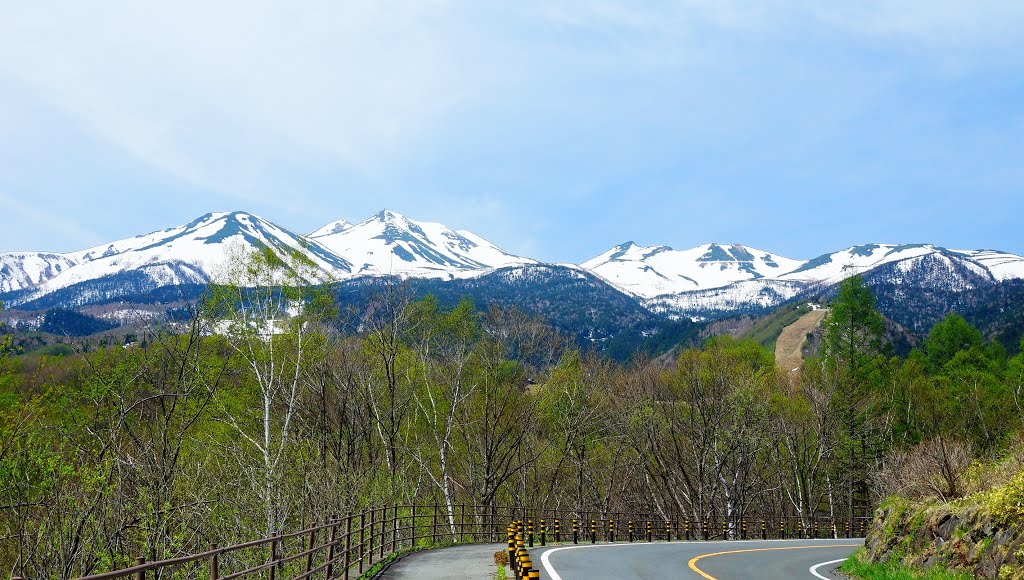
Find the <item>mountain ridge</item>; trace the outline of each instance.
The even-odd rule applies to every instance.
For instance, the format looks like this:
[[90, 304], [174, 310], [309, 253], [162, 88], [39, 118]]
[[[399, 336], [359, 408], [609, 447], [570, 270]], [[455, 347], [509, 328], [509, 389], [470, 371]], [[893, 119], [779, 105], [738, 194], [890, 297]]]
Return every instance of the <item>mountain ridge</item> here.
[[[170, 288], [179, 287], [184, 298], [196, 295], [195, 288], [222, 280], [223, 272], [240, 253], [267, 247], [282, 257], [298, 251], [310, 258], [315, 268], [308, 282], [345, 282], [364, 277], [396, 277], [454, 282], [501, 273], [484, 284], [498, 293], [521, 284], [514, 276], [532, 276], [553, 265], [506, 251], [474, 233], [433, 222], [417, 221], [386, 208], [362, 221], [334, 220], [304, 236], [258, 216], [241, 211], [208, 213], [185, 224], [68, 253], [28, 252], [0, 252], [0, 300], [17, 307], [70, 307], [177, 294]], [[1004, 283], [1024, 281], [1024, 257], [997, 250], [956, 250], [933, 244], [861, 244], [802, 261], [741, 244], [708, 243], [680, 251], [666, 245], [642, 246], [628, 240], [578, 265], [558, 264], [560, 276], [574, 276], [573, 271], [594, 276], [588, 285], [607, 284], [653, 314], [671, 320], [709, 320], [733, 315], [762, 313], [790, 301], [828, 295], [839, 281], [858, 273], [882, 290], [888, 307], [897, 308], [916, 302], [921, 312], [893, 312], [900, 323], [918, 330], [954, 304], [978, 305], [961, 295], [975, 290], [982, 294]]]

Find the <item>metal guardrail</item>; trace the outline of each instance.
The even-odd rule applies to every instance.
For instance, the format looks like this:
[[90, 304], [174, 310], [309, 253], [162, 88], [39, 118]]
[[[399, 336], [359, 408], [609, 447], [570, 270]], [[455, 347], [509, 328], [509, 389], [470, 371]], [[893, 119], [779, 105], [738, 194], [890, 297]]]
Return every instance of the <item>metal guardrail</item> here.
[[[661, 518], [649, 513], [604, 512], [510, 506], [485, 506], [460, 504], [449, 507], [436, 505], [400, 505], [371, 508], [300, 530], [224, 547], [213, 545], [203, 552], [151, 562], [139, 557], [134, 566], [86, 576], [79, 580], [108, 580], [131, 577], [137, 580], [175, 578], [210, 580], [230, 580], [259, 574], [272, 580], [318, 578], [351, 580], [360, 577], [376, 565], [412, 548], [453, 544], [510, 541], [510, 565], [516, 574], [529, 573], [529, 568], [521, 569], [521, 555], [512, 548], [533, 548], [535, 543], [590, 542], [685, 540], [814, 538], [863, 536], [870, 518], [863, 517], [850, 520], [790, 517], [771, 519], [734, 518], [694, 520]], [[616, 535], [616, 527], [625, 524], [626, 535]]]

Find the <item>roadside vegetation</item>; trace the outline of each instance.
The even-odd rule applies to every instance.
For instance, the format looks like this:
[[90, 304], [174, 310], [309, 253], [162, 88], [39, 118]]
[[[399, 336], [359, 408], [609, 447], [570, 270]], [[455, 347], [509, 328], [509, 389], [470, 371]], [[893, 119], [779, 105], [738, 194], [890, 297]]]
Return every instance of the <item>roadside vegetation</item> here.
[[[771, 352], [756, 342], [717, 337], [668, 361], [637, 358], [625, 365], [581, 351], [538, 319], [465, 301], [446, 309], [433, 299], [415, 300], [400, 286], [386, 287], [360, 309], [338, 311], [328, 289], [297, 286], [305, 264], [263, 252], [238, 265], [233, 283], [217, 288], [196, 308], [190, 320], [135, 344], [100, 347], [63, 356], [17, 355], [8, 338], [0, 338], [0, 568], [23, 577], [72, 577], [126, 566], [140, 555], [151, 561], [278, 533], [371, 505], [423, 503], [443, 505], [446, 542], [453, 542], [457, 505], [546, 505], [566, 511], [628, 511], [654, 508], [663, 519], [718, 520], [834, 517], [838, 521], [870, 516], [885, 496], [938, 486], [946, 499], [969, 497], [971, 473], [960, 469], [1007, 452], [1021, 428], [1024, 355], [1010, 356], [954, 314], [936, 326], [921, 348], [902, 358], [891, 355], [873, 297], [858, 277], [844, 284], [826, 319], [820, 353], [795, 374], [779, 371]], [[984, 501], [1012, 507], [1014, 500], [997, 494]], [[926, 467], [936, 478], [905, 477]]]
[[859, 550], [840, 566], [839, 570], [843, 573], [862, 580], [971, 580], [973, 576], [965, 572], [959, 572], [936, 566], [925, 568], [910, 568], [899, 564], [889, 563], [873, 563], [866, 561], [863, 550]]

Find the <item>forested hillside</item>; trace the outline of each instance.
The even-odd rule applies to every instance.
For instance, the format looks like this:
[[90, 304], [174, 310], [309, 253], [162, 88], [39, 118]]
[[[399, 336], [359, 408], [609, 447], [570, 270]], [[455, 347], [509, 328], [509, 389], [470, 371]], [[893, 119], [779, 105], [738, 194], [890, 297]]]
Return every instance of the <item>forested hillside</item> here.
[[548, 323], [509, 308], [477, 309], [472, 302], [419, 298], [402, 286], [377, 286], [363, 307], [340, 310], [333, 295], [299, 283], [308, 264], [261, 251], [208, 296], [185, 324], [164, 327], [157, 339], [60, 357], [15, 355], [3, 341], [0, 372], [0, 567], [24, 577], [64, 577], [92, 573], [130, 564], [140, 555], [153, 560], [280, 532], [370, 504], [425, 502], [445, 505], [450, 523], [460, 502], [484, 505], [530, 504], [580, 512], [655, 509], [663, 516], [728, 521], [731, 534], [740, 518], [868, 518], [889, 488], [882, 484], [906, 453], [941, 436], [972, 458], [997, 454], [1020, 433], [1024, 354], [1012, 357], [956, 315], [936, 326], [922, 346], [904, 358], [888, 355], [884, 323], [870, 291], [857, 276], [845, 282], [830, 307], [819, 355], [794, 374], [780, 372], [770, 351], [756, 342], [716, 337], [667, 361], [636, 357], [628, 364], [581, 351], [575, 338], [562, 336]]

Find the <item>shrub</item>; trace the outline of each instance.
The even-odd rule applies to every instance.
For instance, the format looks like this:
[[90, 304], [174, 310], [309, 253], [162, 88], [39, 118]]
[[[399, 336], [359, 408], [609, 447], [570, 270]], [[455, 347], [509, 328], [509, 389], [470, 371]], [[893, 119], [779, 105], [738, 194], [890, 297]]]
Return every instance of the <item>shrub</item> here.
[[501, 566], [507, 566], [509, 562], [509, 556], [507, 550], [499, 550], [494, 553], [494, 561], [496, 565]]
[[964, 495], [964, 474], [971, 462], [972, 455], [970, 445], [959, 441], [937, 437], [919, 445], [908, 451], [897, 451], [889, 455], [886, 467], [880, 471], [875, 480], [877, 490], [883, 497], [895, 494], [915, 500], [935, 497], [943, 501], [956, 499]]
[[1003, 524], [1015, 527], [1024, 524], [1024, 472], [1021, 472], [1004, 485], [1000, 486], [979, 494], [980, 503], [990, 512], [994, 519]]

